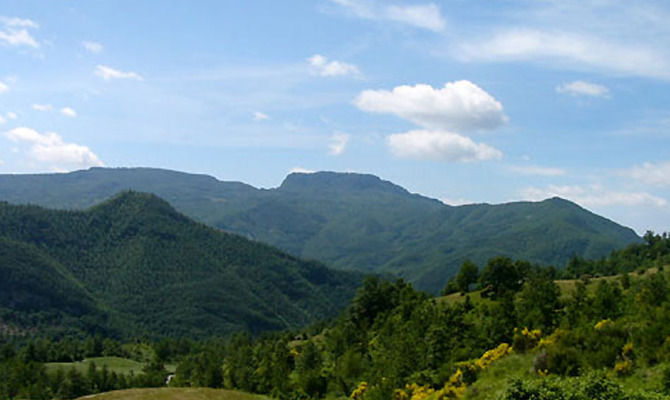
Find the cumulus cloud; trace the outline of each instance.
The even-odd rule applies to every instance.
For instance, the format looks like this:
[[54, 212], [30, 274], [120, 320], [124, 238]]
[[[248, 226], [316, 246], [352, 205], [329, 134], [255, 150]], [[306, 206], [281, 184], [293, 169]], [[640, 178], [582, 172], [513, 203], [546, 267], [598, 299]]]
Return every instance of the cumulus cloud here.
[[350, 139], [350, 135], [343, 133], [335, 133], [330, 137], [329, 152], [332, 155], [338, 155], [342, 154], [345, 150], [348, 143]]
[[360, 71], [355, 65], [339, 61], [329, 61], [329, 59], [319, 54], [315, 54], [315, 55], [307, 59], [310, 65], [313, 74], [325, 77], [352, 75], [360, 75]]
[[65, 142], [61, 136], [56, 133], [51, 132], [42, 134], [32, 129], [25, 127], [18, 127], [7, 132], [3, 135], [11, 141], [18, 144], [27, 146], [26, 154], [30, 161], [47, 166], [53, 170], [69, 170], [94, 166], [104, 166], [102, 162], [88, 147], [72, 143]]
[[0, 116], [0, 125], [4, 124], [5, 122], [6, 124], [6, 119], [1, 115]]
[[257, 111], [253, 113], [253, 119], [256, 121], [260, 121], [269, 119], [269, 116], [263, 112]]
[[8, 91], [9, 91], [9, 86], [4, 83], [0, 81], [0, 94], [4, 93]]
[[24, 19], [13, 17], [8, 17], [0, 16], [0, 42], [8, 46], [16, 47], [25, 46], [36, 48], [40, 46], [38, 43], [28, 30], [30, 29], [36, 29], [40, 26], [35, 22], [29, 19]]
[[610, 190], [598, 184], [592, 185], [567, 185], [563, 186], [555, 185], [551, 185], [545, 188], [530, 187], [521, 191], [521, 196], [528, 200], [537, 201], [553, 197], [560, 197], [570, 200], [587, 207], [610, 206], [645, 206], [663, 207], [667, 205], [667, 200], [653, 195], [647, 192], [636, 192], [616, 191]]
[[8, 119], [10, 119], [14, 120], [18, 118], [18, 115], [14, 112], [9, 112], [6, 114]]
[[438, 32], [443, 30], [446, 24], [439, 7], [433, 3], [410, 5], [390, 5], [374, 1], [364, 0], [331, 0], [335, 3], [343, 7], [358, 18], [373, 20], [390, 21], [407, 25], [414, 27]]
[[588, 82], [578, 80], [571, 82], [562, 84], [557, 86], [555, 90], [559, 93], [568, 94], [575, 96], [607, 97], [609, 97], [609, 89], [605, 86]]
[[528, 165], [524, 166], [508, 166], [507, 169], [512, 172], [517, 174], [524, 175], [550, 176], [560, 176], [565, 174], [565, 170], [560, 168], [550, 167], [545, 167], [534, 165]]
[[624, 175], [647, 184], [658, 186], [670, 186], [670, 161], [665, 161], [663, 162], [653, 163], [647, 162], [623, 172]]
[[103, 45], [100, 43], [92, 41], [83, 41], [82, 44], [85, 50], [91, 53], [96, 54], [100, 53], [103, 49]]
[[77, 114], [75, 110], [69, 107], [65, 107], [60, 110], [61, 114], [65, 115], [65, 116], [73, 118], [77, 116]]
[[670, 79], [670, 60], [656, 50], [642, 45], [621, 44], [594, 36], [558, 31], [545, 31], [533, 29], [509, 29], [497, 32], [486, 38], [463, 43], [455, 49], [455, 56], [464, 61], [529, 61], [550, 62], [555, 66], [603, 70], [623, 74], [666, 79]]
[[39, 111], [49, 111], [53, 109], [52, 105], [50, 104], [33, 104], [32, 107], [34, 110]]
[[393, 154], [398, 157], [422, 160], [429, 160], [451, 162], [466, 162], [499, 159], [503, 156], [500, 151], [484, 143], [476, 143], [470, 138], [449, 132], [443, 131], [414, 130], [406, 133], [394, 134], [387, 137], [387, 142]]
[[122, 71], [103, 65], [98, 65], [95, 70], [95, 74], [105, 80], [118, 79], [126, 79], [137, 80], [142, 81], [143, 79], [140, 75], [135, 72], [128, 72]]
[[425, 128], [432, 130], [463, 131], [474, 131], [498, 128], [507, 121], [502, 105], [488, 93], [470, 81], [462, 80], [448, 83], [442, 88], [434, 88], [430, 85], [422, 84], [411, 86], [404, 85], [396, 87], [391, 91], [385, 90], [365, 90], [354, 100], [354, 104], [363, 111], [381, 113], [391, 113]]

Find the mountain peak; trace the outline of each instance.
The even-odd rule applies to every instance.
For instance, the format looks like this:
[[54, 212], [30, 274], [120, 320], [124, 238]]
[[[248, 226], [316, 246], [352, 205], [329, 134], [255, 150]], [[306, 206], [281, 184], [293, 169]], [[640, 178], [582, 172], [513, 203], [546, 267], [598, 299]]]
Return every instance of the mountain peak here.
[[180, 214], [166, 201], [154, 194], [134, 191], [130, 190], [126, 190], [121, 192], [100, 204], [91, 208], [91, 210], [100, 212], [121, 211], [123, 215], [135, 216], [140, 215], [145, 216], [150, 215], [150, 212], [154, 214], [160, 214], [176, 216]]
[[287, 176], [281, 185], [277, 190], [284, 191], [302, 191], [306, 190], [317, 191], [357, 192], [364, 191], [378, 191], [403, 195], [407, 195], [410, 193], [405, 189], [388, 181], [383, 180], [376, 176], [371, 174], [349, 173], [323, 171], [312, 173], [292, 173]]

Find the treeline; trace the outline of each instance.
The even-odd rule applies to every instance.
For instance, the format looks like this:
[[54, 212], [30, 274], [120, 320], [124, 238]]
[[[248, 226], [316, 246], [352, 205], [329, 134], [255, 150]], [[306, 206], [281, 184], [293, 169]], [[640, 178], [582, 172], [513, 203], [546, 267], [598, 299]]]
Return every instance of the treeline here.
[[[97, 337], [67, 347], [64, 342], [34, 341], [30, 343], [5, 345], [0, 363], [0, 382], [16, 382], [10, 391], [1, 385], [3, 398], [72, 398], [74, 393], [65, 389], [75, 386], [87, 394], [107, 389], [102, 368], [86, 373], [45, 371], [42, 362], [67, 353], [78, 358], [109, 354], [140, 358], [145, 362], [144, 371], [133, 376], [116, 377], [116, 386], [164, 386], [170, 375], [163, 365], [177, 365], [168, 385], [221, 387], [265, 394], [278, 399], [306, 399], [330, 397], [350, 397], [356, 400], [436, 400], [469, 396], [486, 371], [513, 354], [526, 354], [532, 361], [533, 379], [510, 382], [501, 399], [590, 399], [615, 400], [667, 398], [670, 394], [670, 283], [662, 264], [670, 249], [668, 235], [648, 235], [653, 239], [613, 254], [617, 257], [639, 257], [635, 273], [600, 279], [580, 273], [581, 279], [557, 284], [557, 271], [502, 257], [491, 259], [482, 269], [465, 262], [455, 280], [461, 294], [437, 298], [418, 291], [404, 281], [389, 282], [374, 278], [367, 279], [341, 317], [298, 331], [266, 333], [254, 338], [246, 332], [223, 340], [196, 341], [167, 339], [153, 343], [149, 352]], [[651, 368], [661, 371], [664, 376], [641, 392], [627, 393], [616, 380]], [[655, 267], [639, 275], [640, 268]]]

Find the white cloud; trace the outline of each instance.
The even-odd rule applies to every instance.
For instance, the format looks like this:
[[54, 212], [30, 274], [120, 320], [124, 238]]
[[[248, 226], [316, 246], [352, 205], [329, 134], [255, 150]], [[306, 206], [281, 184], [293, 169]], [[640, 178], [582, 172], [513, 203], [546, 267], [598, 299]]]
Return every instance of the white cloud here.
[[96, 54], [100, 53], [103, 49], [103, 45], [100, 43], [92, 41], [83, 41], [82, 44], [85, 50], [91, 53]]
[[9, 91], [9, 86], [4, 83], [0, 81], [0, 94], [4, 93], [8, 91]]
[[545, 188], [530, 187], [521, 191], [521, 196], [528, 200], [537, 201], [553, 197], [560, 197], [570, 200], [587, 207], [618, 206], [646, 206], [663, 207], [667, 205], [667, 200], [653, 195], [647, 192], [636, 192], [614, 191], [607, 189], [601, 185], [597, 184], [592, 185], [568, 185], [564, 186], [552, 185]]
[[609, 97], [609, 89], [605, 86], [579, 80], [571, 82], [562, 84], [557, 86], [555, 90], [559, 93], [569, 94], [575, 96], [607, 97]]
[[0, 16], [0, 25], [2, 25], [2, 29], [0, 29], [0, 43], [4, 43], [6, 45], [15, 47], [26, 46], [35, 48], [40, 47], [38, 43], [30, 33], [28, 29], [36, 29], [40, 26], [35, 22], [29, 19], [24, 19], [13, 17], [8, 17]]
[[311, 174], [317, 172], [314, 170], [307, 169], [300, 167], [294, 167], [289, 170], [289, 174], [294, 173]]
[[9, 30], [0, 31], [0, 42], [4, 42], [8, 45], [13, 46], [27, 46], [35, 48], [39, 47], [37, 42], [26, 29], [14, 30], [16, 29], [7, 29]]
[[451, 206], [458, 206], [470, 204], [474, 204], [475, 202], [466, 199], [460, 198], [441, 198], [440, 201], [445, 204]]
[[307, 59], [312, 69], [313, 74], [325, 77], [353, 75], [360, 75], [360, 71], [355, 65], [339, 61], [329, 61], [328, 58], [318, 54], [315, 55]]
[[522, 175], [528, 175], [551, 176], [558, 176], [565, 175], [565, 170], [560, 168], [550, 167], [545, 167], [533, 165], [528, 165], [524, 166], [508, 166], [507, 169], [512, 172]]
[[0, 16], [0, 24], [9, 27], [16, 27], [33, 28], [37, 29], [40, 26], [34, 21], [29, 19], [25, 19], [14, 17], [10, 17]]
[[385, 8], [385, 16], [390, 20], [405, 23], [409, 25], [434, 31], [440, 31], [444, 29], [445, 25], [445, 21], [438, 6], [432, 3], [424, 5], [416, 5], [402, 6], [392, 5]]
[[104, 166], [102, 162], [88, 147], [72, 143], [66, 143], [61, 136], [53, 132], [42, 134], [32, 129], [24, 127], [20, 127], [11, 130], [5, 133], [5, 137], [15, 143], [28, 145], [26, 153], [29, 159], [33, 162], [48, 166], [53, 170], [69, 170], [94, 166]]
[[95, 74], [105, 80], [118, 79], [123, 79], [144, 80], [141, 76], [135, 72], [126, 72], [122, 71], [106, 66], [102, 65], [98, 65], [95, 70]]
[[72, 118], [77, 116], [77, 114], [75, 110], [69, 107], [65, 107], [60, 110], [61, 114], [66, 115], [64, 116], [70, 117]]
[[357, 0], [331, 0], [335, 3], [345, 8], [354, 15], [359, 18], [373, 20], [385, 20], [404, 24], [418, 28], [425, 29], [438, 32], [443, 30], [446, 24], [439, 7], [433, 3], [412, 5], [393, 5], [381, 4], [375, 1]]
[[256, 121], [268, 120], [269, 118], [270, 117], [266, 114], [262, 112], [256, 111], [255, 113], [254, 111], [253, 119]]
[[663, 161], [665, 162], [651, 163], [647, 162], [623, 172], [624, 175], [647, 184], [658, 186], [670, 186], [670, 161]]
[[670, 79], [670, 60], [665, 54], [643, 44], [622, 44], [592, 35], [558, 31], [545, 31], [534, 29], [508, 29], [493, 34], [486, 38], [464, 43], [457, 47], [454, 55], [464, 61], [536, 61], [549, 63], [553, 66], [567, 67], [575, 69], [603, 70], [620, 74]]
[[398, 157], [405, 158], [451, 162], [465, 162], [489, 160], [502, 158], [502, 152], [484, 143], [476, 143], [470, 138], [449, 132], [441, 131], [416, 130], [405, 133], [389, 135], [386, 139], [392, 153]]
[[0, 125], [4, 124], [5, 122], [6, 124], [6, 119], [1, 115], [0, 116]]
[[489, 94], [478, 86], [467, 80], [446, 83], [443, 88], [436, 89], [429, 85], [424, 84], [398, 86], [391, 91], [383, 90], [365, 90], [354, 100], [354, 104], [363, 111], [394, 114], [431, 130], [472, 131], [497, 128], [506, 122], [508, 118], [504, 115], [502, 105]]
[[51, 104], [33, 104], [32, 107], [34, 110], [39, 111], [51, 111], [53, 108]]
[[332, 155], [338, 155], [342, 154], [345, 150], [348, 143], [350, 139], [350, 135], [343, 133], [335, 133], [330, 137], [329, 152]]
[[18, 115], [14, 112], [9, 112], [6, 114], [8, 119], [10, 119], [14, 120], [18, 118]]

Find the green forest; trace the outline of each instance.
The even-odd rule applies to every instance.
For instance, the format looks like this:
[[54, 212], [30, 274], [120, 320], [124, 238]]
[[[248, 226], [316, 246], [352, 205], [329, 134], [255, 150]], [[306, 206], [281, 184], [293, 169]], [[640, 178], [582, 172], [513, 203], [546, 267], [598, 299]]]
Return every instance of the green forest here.
[[153, 195], [134, 192], [125, 192], [86, 211], [55, 211], [35, 206], [0, 204], [0, 331], [12, 331], [28, 335], [36, 332], [54, 337], [80, 337], [91, 332], [117, 338], [181, 336], [203, 338], [245, 330], [256, 334], [262, 331], [295, 328], [338, 314], [352, 298], [364, 274], [332, 270], [317, 262], [300, 260], [269, 246], [218, 230], [193, 221], [177, 212], [165, 201]]
[[277, 189], [259, 189], [243, 183], [219, 181], [213, 177], [152, 168], [92, 168], [65, 174], [0, 175], [0, 199], [17, 204], [31, 203], [45, 207], [67, 209], [86, 209], [112, 197], [124, 189], [153, 193], [167, 201], [178, 211], [202, 223], [274, 246], [296, 257], [317, 260], [335, 269], [397, 275], [412, 283], [415, 288], [435, 294], [439, 293], [447, 279], [455, 274], [465, 258], [481, 264], [496, 256], [505, 256], [541, 264], [563, 266], [573, 255], [596, 260], [612, 251], [640, 241], [634, 231], [593, 213], [567, 200], [554, 198], [539, 202], [515, 202], [503, 204], [477, 204], [449, 206], [437, 200], [411, 193], [402, 187], [369, 174], [324, 172], [311, 174], [291, 173]]
[[[116, 340], [100, 334], [76, 339], [4, 334], [0, 357], [0, 395], [4, 398], [69, 398], [121, 388], [170, 386], [227, 388], [268, 395], [277, 399], [347, 398], [358, 400], [379, 399], [411, 400], [456, 398], [473, 399], [659, 399], [670, 397], [670, 267], [670, 237], [647, 232], [643, 243], [635, 244], [597, 260], [572, 259], [564, 269], [558, 270], [504, 257], [491, 258], [484, 266], [465, 261], [458, 275], [444, 287], [444, 295], [436, 297], [417, 290], [402, 280], [390, 281], [375, 277], [367, 278], [345, 310], [337, 318], [313, 324], [306, 328], [251, 334], [246, 332], [200, 340], [180, 338]], [[105, 361], [119, 358], [135, 360], [141, 371], [109, 364]]]

